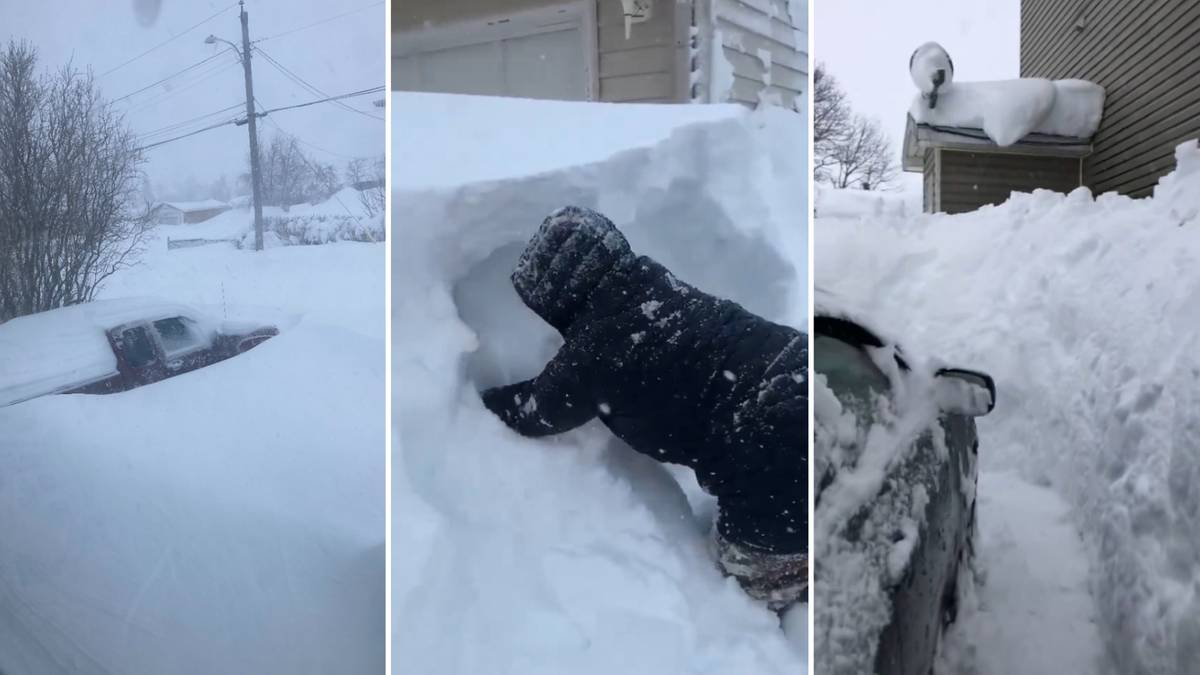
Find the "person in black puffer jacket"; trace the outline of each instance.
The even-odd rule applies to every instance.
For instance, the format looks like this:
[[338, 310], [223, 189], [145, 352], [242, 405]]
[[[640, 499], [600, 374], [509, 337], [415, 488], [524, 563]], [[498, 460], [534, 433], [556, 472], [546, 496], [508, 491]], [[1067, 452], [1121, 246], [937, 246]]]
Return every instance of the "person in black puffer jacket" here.
[[664, 266], [645, 256], [636, 256], [619, 230], [599, 212], [568, 206], [550, 215], [526, 247], [510, 279], [523, 302], [563, 335], [565, 343], [537, 378], [483, 391], [483, 403], [515, 431], [530, 438], [566, 432], [598, 417], [613, 433], [637, 451], [655, 459], [692, 467], [703, 489], [718, 498], [717, 557], [725, 572], [738, 578], [746, 592], [780, 612], [802, 597], [807, 587], [807, 337], [798, 330], [757, 317], [734, 302], [709, 295], [674, 277]]

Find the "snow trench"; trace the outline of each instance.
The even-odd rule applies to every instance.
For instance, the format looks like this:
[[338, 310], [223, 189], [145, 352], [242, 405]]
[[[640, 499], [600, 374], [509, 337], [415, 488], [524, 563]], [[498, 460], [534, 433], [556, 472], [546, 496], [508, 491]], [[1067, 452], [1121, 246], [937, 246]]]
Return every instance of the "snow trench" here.
[[868, 202], [860, 217], [847, 217], [844, 201], [837, 217], [817, 218], [817, 285], [855, 299], [879, 325], [902, 333], [910, 343], [953, 364], [985, 370], [996, 378], [999, 398], [994, 413], [979, 420], [980, 462], [985, 471], [1016, 470], [1029, 482], [1049, 487], [1066, 499], [1089, 559], [1089, 583], [1112, 672], [1142, 675], [1174, 675], [1193, 672], [1200, 655], [1200, 308], [1200, 146], [1194, 141], [1178, 147], [1176, 171], [1161, 180], [1153, 198], [1135, 200], [1109, 193], [1094, 197], [1083, 187], [1067, 195], [1043, 191], [1014, 195], [1005, 203], [966, 214], [905, 216], [902, 212], [879, 213]]
[[[686, 469], [661, 465], [627, 448], [597, 423], [545, 441], [519, 438], [482, 407], [479, 389], [536, 375], [562, 339], [519, 301], [508, 278], [518, 255], [547, 214], [566, 203], [595, 208], [616, 222], [637, 252], [655, 257], [684, 279], [779, 321], [804, 325], [805, 236], [802, 158], [773, 152], [766, 129], [801, 134], [804, 120], [767, 114], [683, 126], [660, 142], [603, 160], [533, 175], [436, 190], [396, 191], [393, 273], [395, 452], [393, 465], [395, 672], [436, 673], [804, 673], [804, 635], [789, 643], [775, 617], [716, 570], [707, 546], [713, 506]], [[620, 134], [615, 125], [598, 133]]]

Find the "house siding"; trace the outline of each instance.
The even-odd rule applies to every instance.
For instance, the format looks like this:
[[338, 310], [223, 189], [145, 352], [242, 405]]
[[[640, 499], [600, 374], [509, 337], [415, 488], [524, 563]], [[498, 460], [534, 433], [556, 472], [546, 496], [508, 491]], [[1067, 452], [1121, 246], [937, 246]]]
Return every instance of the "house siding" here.
[[[798, 25], [790, 17], [787, 0], [696, 0], [697, 26], [710, 26], [702, 34], [707, 41], [721, 36], [723, 56], [733, 68], [734, 82], [726, 100], [757, 106], [761, 97], [789, 108], [798, 107], [807, 88], [808, 72], [806, 17], [797, 17]], [[708, 73], [714, 72], [707, 56], [708, 50], [701, 48], [701, 68]], [[694, 91], [692, 96], [713, 102], [713, 92]], [[769, 68], [762, 56], [769, 54]]]
[[651, 17], [644, 22], [632, 24], [630, 38], [626, 41], [623, 15], [620, 2], [613, 0], [598, 0], [596, 8], [599, 60], [599, 100], [610, 102], [674, 102], [687, 100], [686, 78], [681, 75], [686, 63], [688, 46], [686, 24], [680, 29], [678, 12], [685, 11], [690, 15], [690, 5], [686, 3], [655, 1]]
[[[926, 176], [933, 175], [936, 182], [932, 187], [933, 210], [946, 213], [960, 213], [972, 211], [988, 204], [998, 204], [1007, 200], [1013, 192], [1030, 192], [1036, 189], [1047, 189], [1066, 193], [1079, 186], [1080, 159], [1023, 155], [1008, 153], [985, 153], [940, 149], [926, 153]], [[941, 154], [934, 170], [930, 170], [931, 157], [935, 152]]]
[[1195, 0], [1149, 0], [1134, 3], [1127, 0], [1022, 0], [1020, 57], [1022, 77], [1079, 78], [1096, 82], [1107, 89], [1103, 121], [1094, 139], [1094, 153], [1083, 162], [1084, 183], [1096, 192], [1114, 191], [1137, 197], [1150, 195], [1159, 178], [1174, 168], [1174, 147], [1183, 142], [1200, 136], [1200, 21], [1200, 3]]
[[932, 148], [925, 149], [923, 167], [923, 199], [922, 201], [923, 211], [927, 213], [932, 213], [938, 211], [937, 196], [937, 189], [936, 156], [937, 150]]

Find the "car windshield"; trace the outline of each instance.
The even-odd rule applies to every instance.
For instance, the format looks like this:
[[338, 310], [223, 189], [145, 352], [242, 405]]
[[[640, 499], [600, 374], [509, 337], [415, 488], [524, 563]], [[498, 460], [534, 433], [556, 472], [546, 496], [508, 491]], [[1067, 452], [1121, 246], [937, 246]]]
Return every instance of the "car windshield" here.
[[120, 337], [120, 347], [127, 365], [133, 368], [141, 368], [153, 362], [156, 357], [154, 347], [145, 328], [142, 325], [122, 330]]
[[183, 317], [174, 317], [155, 321], [153, 325], [160, 338], [165, 353], [169, 356], [188, 351], [201, 345], [200, 336], [192, 321]]

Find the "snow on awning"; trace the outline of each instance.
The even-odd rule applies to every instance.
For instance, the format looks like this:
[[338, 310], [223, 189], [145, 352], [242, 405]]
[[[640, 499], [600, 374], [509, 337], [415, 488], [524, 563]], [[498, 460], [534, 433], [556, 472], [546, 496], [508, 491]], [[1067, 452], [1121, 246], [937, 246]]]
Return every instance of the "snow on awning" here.
[[910, 73], [919, 88], [908, 113], [917, 126], [952, 134], [954, 130], [970, 130], [982, 133], [987, 140], [1002, 148], [1031, 140], [1054, 143], [1053, 138], [1062, 139], [1061, 146], [1087, 142], [1095, 134], [1102, 118], [1105, 90], [1095, 83], [1077, 79], [1053, 80], [1033, 78], [980, 82], [965, 82], [954, 80], [953, 65], [944, 49], [935, 43], [928, 43], [918, 48], [910, 62]]

